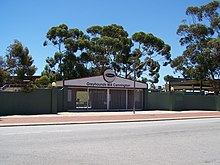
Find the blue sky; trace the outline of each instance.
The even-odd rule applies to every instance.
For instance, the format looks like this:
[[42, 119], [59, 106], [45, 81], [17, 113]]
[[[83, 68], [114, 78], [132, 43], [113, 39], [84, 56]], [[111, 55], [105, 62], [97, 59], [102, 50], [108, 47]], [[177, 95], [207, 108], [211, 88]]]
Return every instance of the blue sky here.
[[[136, 32], [142, 31], [146, 33], [152, 33], [163, 40], [172, 47], [172, 58], [174, 58], [182, 53], [184, 49], [178, 42], [179, 38], [176, 34], [176, 31], [182, 20], [186, 18], [185, 11], [188, 6], [199, 6], [211, 2], [211, 0], [132, 0], [37, 0], [33, 1], [29, 0], [0, 0], [0, 56], [4, 56], [6, 53], [6, 48], [13, 43], [14, 39], [18, 39], [25, 46], [29, 48], [30, 54], [34, 58], [34, 63], [38, 68], [36, 75], [40, 75], [46, 63], [45, 60], [49, 55], [51, 58], [56, 50], [52, 47], [43, 47], [43, 43], [46, 38], [46, 33], [51, 27], [60, 25], [61, 24], [67, 24], [69, 28], [77, 28], [85, 32], [87, 28], [96, 25], [104, 25], [117, 24], [123, 26], [130, 36]], [[178, 74], [173, 74], [173, 70], [169, 66], [165, 68], [161, 67], [159, 85], [164, 84], [163, 77], [168, 74], [171, 74], [178, 77]]]

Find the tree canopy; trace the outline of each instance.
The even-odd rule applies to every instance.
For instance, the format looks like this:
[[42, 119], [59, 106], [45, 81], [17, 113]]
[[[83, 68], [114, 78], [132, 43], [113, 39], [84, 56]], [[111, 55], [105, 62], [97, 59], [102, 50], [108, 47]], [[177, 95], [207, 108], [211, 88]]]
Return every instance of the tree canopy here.
[[163, 40], [159, 38], [158, 38], [152, 34], [151, 33], [147, 34], [143, 32], [139, 32], [132, 35], [132, 38], [134, 42], [138, 43], [138, 47], [133, 51], [133, 58], [135, 61], [135, 70], [137, 70], [137, 73], [138, 77], [142, 75], [145, 71], [148, 71], [148, 75], [152, 77], [151, 82], [156, 84], [159, 80], [158, 81], [159, 76], [160, 64], [162, 62], [163, 66], [167, 66], [170, 62], [171, 60], [171, 56], [170, 52], [171, 48], [168, 44], [165, 44]]
[[164, 75], [164, 80], [167, 84], [172, 78], [175, 78], [171, 75], [167, 75], [165, 77]]
[[[29, 53], [29, 49], [28, 48], [23, 46], [21, 42], [17, 40], [14, 40], [14, 43], [8, 46], [6, 51], [6, 55], [4, 57], [0, 56], [0, 86], [2, 86], [6, 84], [19, 84], [21, 88], [20, 90], [22, 91], [29, 92], [33, 90], [34, 88], [33, 79], [32, 79], [37, 69], [35, 65], [33, 63], [34, 61]], [[30, 80], [25, 82], [24, 80]]]
[[[113, 68], [119, 77], [132, 78], [135, 70], [136, 76], [143, 79], [145, 81], [149, 81], [153, 83], [158, 83], [160, 64], [167, 65], [170, 61], [171, 56], [170, 53], [170, 46], [164, 43], [163, 39], [158, 38], [152, 34], [142, 32], [134, 33], [130, 39], [128, 33], [122, 26], [114, 24], [105, 26], [93, 26], [88, 28], [86, 34], [76, 28], [70, 29], [64, 24], [53, 27], [48, 31], [47, 36], [48, 41], [44, 42], [44, 46], [51, 44], [56, 47], [58, 51], [55, 53], [54, 57], [49, 57], [46, 59], [47, 65], [43, 73], [48, 73], [55, 69], [61, 76], [62, 72], [64, 78], [72, 78], [88, 76], [99, 75], [103, 73], [106, 68]], [[153, 79], [146, 79], [146, 75], [150, 76]], [[54, 68], [58, 64], [57, 70]]]
[[220, 40], [220, 36], [219, 32], [220, 28], [220, 17], [219, 13], [220, 3], [219, 1], [213, 1], [205, 5], [199, 7], [195, 6], [187, 8], [186, 13], [191, 19], [190, 23], [185, 22], [185, 23], [180, 25], [176, 33], [181, 37], [179, 41], [182, 46], [185, 46], [185, 50], [181, 56], [179, 56], [173, 60], [171, 65], [175, 70], [180, 72], [186, 78], [191, 78], [201, 80], [207, 79], [212, 81], [215, 85], [215, 79], [219, 77], [220, 71]]
[[55, 52], [53, 57], [47, 57], [46, 62], [48, 63], [45, 67], [45, 69], [42, 74], [47, 76], [52, 75], [56, 70], [56, 75], [57, 79], [61, 79], [63, 75], [65, 79], [66, 78], [74, 78], [81, 77], [87, 75], [85, 68], [80, 59], [76, 55], [77, 51], [81, 51], [82, 55], [84, 48], [85, 50], [88, 46], [88, 39], [86, 35], [81, 31], [77, 28], [69, 29], [67, 25], [63, 24], [61, 24], [61, 25], [50, 28], [46, 35], [47, 39], [43, 44], [45, 46], [49, 45], [53, 45], [57, 50], [57, 52]]
[[29, 55], [29, 51], [27, 47], [24, 47], [20, 41], [16, 40], [15, 40], [13, 44], [12, 44], [7, 48], [6, 61], [6, 65], [5, 70], [9, 71], [10, 74], [14, 76], [16, 75], [18, 77], [18, 81], [21, 83], [23, 83], [24, 78], [27, 77], [32, 77], [35, 73], [37, 69], [35, 65], [33, 65], [34, 60], [33, 60], [31, 55]]
[[91, 36], [89, 40], [90, 46], [87, 52], [87, 53], [90, 57], [91, 66], [96, 69], [96, 74], [102, 74], [106, 68], [111, 68], [115, 70], [118, 75], [124, 74], [122, 72], [126, 70], [126, 66], [130, 51], [133, 44], [130, 38], [128, 38], [128, 32], [124, 30], [125, 29], [121, 26], [114, 24], [111, 25], [105, 26], [93, 26], [87, 29], [87, 33]]
[[4, 85], [4, 84], [6, 80], [9, 76], [9, 73], [6, 69], [6, 65], [4, 60], [3, 57], [0, 56], [0, 86]]

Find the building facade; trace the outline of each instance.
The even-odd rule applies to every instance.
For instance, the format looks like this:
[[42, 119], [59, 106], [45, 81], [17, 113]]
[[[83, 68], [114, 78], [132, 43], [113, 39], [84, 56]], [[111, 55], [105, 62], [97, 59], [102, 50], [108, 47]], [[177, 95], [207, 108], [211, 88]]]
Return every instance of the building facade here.
[[131, 80], [118, 77], [109, 71], [110, 72], [105, 72], [103, 76], [98, 76], [83, 78], [68, 80], [56, 82], [58, 86], [64, 86], [68, 88], [68, 94], [67, 98], [68, 104], [68, 109], [71, 110], [90, 110], [88, 109], [97, 110], [129, 110], [134, 108], [139, 110], [143, 109], [143, 96], [144, 92], [147, 88], [146, 84]]

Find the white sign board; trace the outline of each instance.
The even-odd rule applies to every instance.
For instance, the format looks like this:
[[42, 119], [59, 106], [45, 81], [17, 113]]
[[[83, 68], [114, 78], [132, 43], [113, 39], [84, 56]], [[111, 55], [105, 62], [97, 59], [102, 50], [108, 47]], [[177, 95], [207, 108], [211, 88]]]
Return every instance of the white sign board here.
[[[115, 76], [114, 81], [112, 82], [106, 82], [103, 76], [93, 76], [95, 77], [82, 78], [69, 80], [65, 80], [64, 83], [65, 86], [69, 86], [84, 87], [92, 87], [109, 88], [134, 88], [134, 81]], [[135, 84], [135, 88], [147, 88], [147, 85], [143, 83], [137, 82], [136, 80]]]

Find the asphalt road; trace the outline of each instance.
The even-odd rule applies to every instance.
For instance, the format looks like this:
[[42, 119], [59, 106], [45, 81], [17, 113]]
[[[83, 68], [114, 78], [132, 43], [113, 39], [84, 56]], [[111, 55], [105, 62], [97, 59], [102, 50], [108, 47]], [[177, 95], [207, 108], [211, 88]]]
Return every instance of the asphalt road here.
[[202, 120], [193, 120], [175, 121], [128, 123], [102, 124], [74, 125], [55, 126], [13, 127], [0, 127], [0, 164], [4, 165], [88, 165], [161, 165], [220, 165], [220, 119], [204, 119]]

